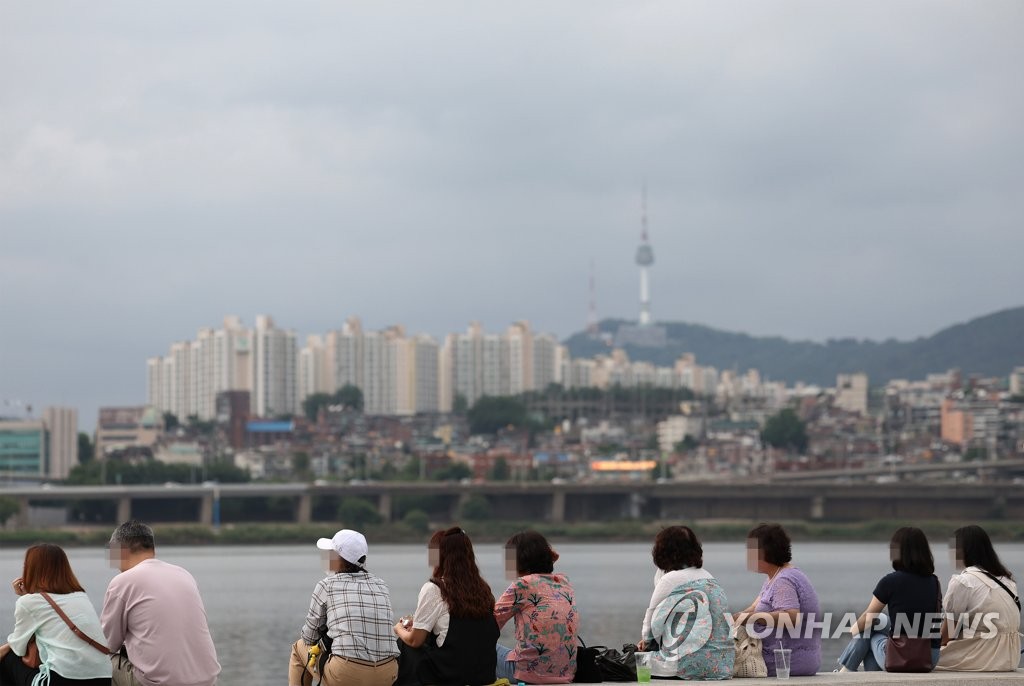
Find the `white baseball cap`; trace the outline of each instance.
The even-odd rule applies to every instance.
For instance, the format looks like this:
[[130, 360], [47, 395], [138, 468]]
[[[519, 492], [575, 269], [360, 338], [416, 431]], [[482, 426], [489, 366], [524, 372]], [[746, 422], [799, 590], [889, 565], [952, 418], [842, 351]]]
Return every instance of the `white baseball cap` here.
[[321, 550], [333, 550], [344, 560], [357, 565], [362, 564], [361, 559], [367, 555], [368, 549], [365, 537], [357, 531], [346, 529], [342, 529], [331, 538], [320, 538], [317, 542], [317, 548]]

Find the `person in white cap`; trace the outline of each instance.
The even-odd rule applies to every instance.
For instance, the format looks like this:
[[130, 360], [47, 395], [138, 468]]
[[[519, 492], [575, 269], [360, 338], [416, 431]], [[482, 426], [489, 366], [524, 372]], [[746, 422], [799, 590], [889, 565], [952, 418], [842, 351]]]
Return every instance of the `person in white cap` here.
[[330, 655], [316, 679], [325, 686], [391, 686], [397, 677], [399, 652], [392, 630], [394, 619], [388, 588], [383, 580], [367, 571], [365, 565], [368, 550], [365, 537], [359, 532], [343, 528], [331, 538], [320, 538], [316, 547], [323, 552], [329, 574], [314, 587], [310, 607], [298, 641], [292, 647], [288, 673], [290, 686], [307, 686], [313, 681], [313, 673], [308, 665], [310, 648], [316, 645], [324, 633], [330, 642]]

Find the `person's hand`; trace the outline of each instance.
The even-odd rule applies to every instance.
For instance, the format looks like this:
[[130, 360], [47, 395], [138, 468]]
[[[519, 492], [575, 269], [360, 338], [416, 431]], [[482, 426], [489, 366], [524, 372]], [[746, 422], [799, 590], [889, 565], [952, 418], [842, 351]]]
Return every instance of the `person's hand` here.
[[733, 616], [733, 626], [741, 626], [745, 624], [751, 613], [742, 612]]
[[19, 577], [15, 579], [11, 582], [12, 588], [15, 594], [20, 596], [26, 594], [24, 587], [23, 579]]
[[10, 645], [6, 643], [0, 646], [0, 660], [6, 657], [7, 653], [11, 651]]
[[637, 650], [641, 652], [645, 651], [646, 645], [645, 641], [641, 640], [636, 644], [637, 646]]

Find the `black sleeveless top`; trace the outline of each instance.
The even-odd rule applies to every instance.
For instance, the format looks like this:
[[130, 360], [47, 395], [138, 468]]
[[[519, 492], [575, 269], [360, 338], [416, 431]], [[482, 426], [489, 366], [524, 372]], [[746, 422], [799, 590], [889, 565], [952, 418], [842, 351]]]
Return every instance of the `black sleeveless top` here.
[[416, 669], [417, 681], [425, 686], [481, 686], [495, 682], [496, 658], [496, 646], [500, 633], [493, 615], [482, 619], [463, 619], [450, 616], [449, 628], [442, 646], [430, 645]]

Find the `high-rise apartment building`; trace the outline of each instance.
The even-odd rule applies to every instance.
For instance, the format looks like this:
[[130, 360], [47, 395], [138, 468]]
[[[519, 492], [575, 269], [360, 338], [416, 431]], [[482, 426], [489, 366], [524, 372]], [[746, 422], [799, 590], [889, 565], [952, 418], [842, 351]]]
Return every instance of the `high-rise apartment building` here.
[[148, 358], [147, 363], [147, 403], [163, 412], [169, 412], [182, 419], [194, 415], [203, 420], [214, 419], [217, 393], [230, 390], [252, 390], [254, 360], [252, 355], [253, 333], [243, 327], [238, 317], [229, 316], [224, 319], [223, 328], [215, 330], [207, 328], [200, 329], [195, 340], [172, 343], [168, 356]]
[[46, 407], [43, 412], [43, 421], [49, 433], [50, 458], [46, 476], [55, 479], [63, 479], [67, 477], [70, 471], [78, 462], [78, 418], [76, 409], [64, 407]]
[[293, 414], [299, 411], [300, 405], [297, 399], [296, 377], [297, 371], [297, 360], [296, 337], [294, 332], [277, 328], [269, 315], [259, 315], [256, 319], [256, 325], [253, 334], [253, 377], [252, 406], [256, 414], [261, 417], [272, 417], [278, 415]]
[[300, 405], [308, 396], [319, 393], [332, 393], [335, 389], [335, 382], [328, 363], [328, 350], [324, 343], [323, 337], [316, 335], [309, 335], [306, 344], [298, 353], [298, 374], [297, 378], [298, 400]]

